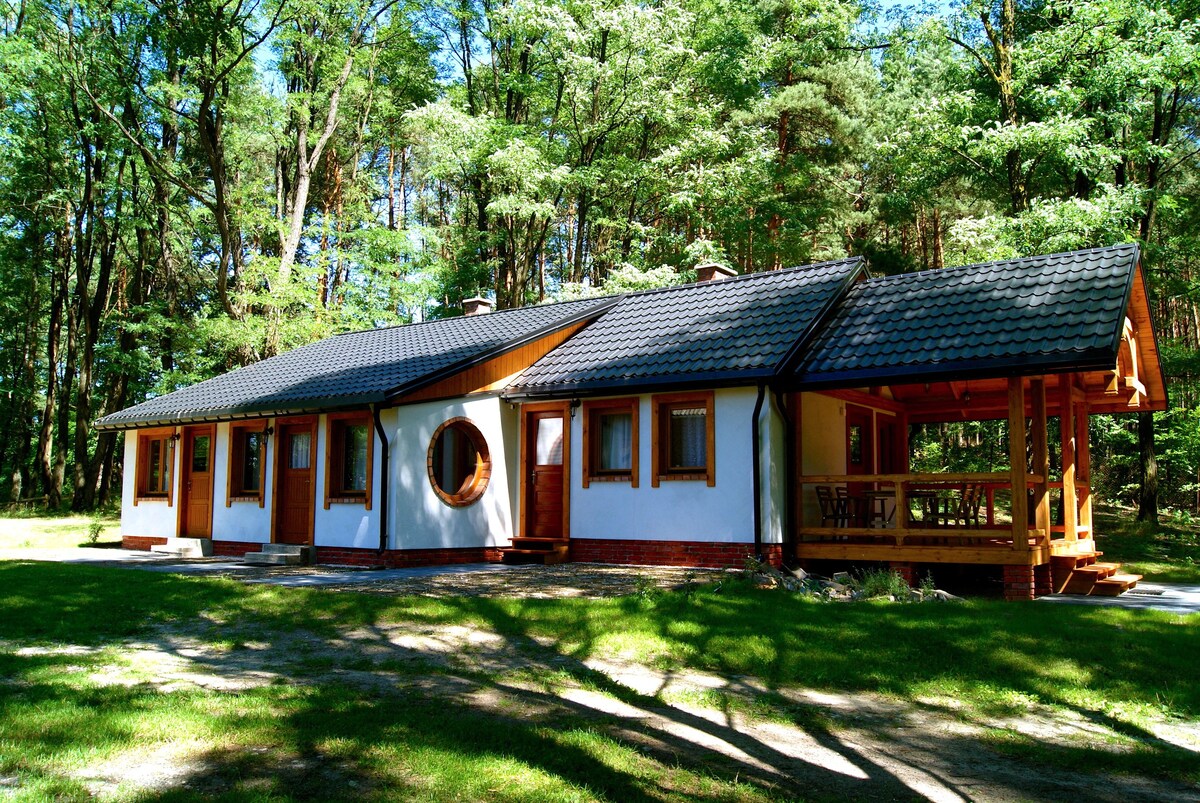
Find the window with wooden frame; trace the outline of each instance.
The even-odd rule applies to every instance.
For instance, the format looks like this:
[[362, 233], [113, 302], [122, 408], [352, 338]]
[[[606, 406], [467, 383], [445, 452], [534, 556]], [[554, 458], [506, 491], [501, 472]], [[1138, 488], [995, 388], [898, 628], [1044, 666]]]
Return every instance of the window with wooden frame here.
[[639, 475], [638, 465], [639, 437], [638, 413], [639, 401], [636, 397], [583, 402], [582, 406], [583, 418], [583, 487], [588, 487], [590, 482], [629, 482], [632, 488], [638, 487]]
[[435, 430], [427, 451], [427, 469], [432, 488], [440, 500], [451, 507], [464, 507], [479, 501], [489, 484], [492, 465], [489, 448], [480, 430], [469, 420], [463, 417], [456, 417], [446, 421]]
[[142, 431], [137, 434], [137, 461], [135, 487], [135, 504], [140, 500], [163, 500], [172, 503], [172, 480], [176, 438], [173, 430], [167, 429]]
[[326, 422], [326, 454], [325, 499], [324, 506], [327, 510], [331, 503], [363, 503], [367, 510], [371, 510], [371, 498], [373, 451], [372, 420], [369, 412], [329, 413]]
[[226, 501], [227, 508], [235, 501], [257, 502], [260, 507], [264, 507], [264, 491], [266, 472], [266, 450], [267, 434], [265, 421], [239, 422], [230, 424], [230, 440], [228, 482]]
[[657, 487], [661, 480], [705, 480], [710, 487], [715, 485], [715, 452], [714, 399], [712, 391], [695, 393], [661, 394], [652, 397], [652, 460], [652, 485]]

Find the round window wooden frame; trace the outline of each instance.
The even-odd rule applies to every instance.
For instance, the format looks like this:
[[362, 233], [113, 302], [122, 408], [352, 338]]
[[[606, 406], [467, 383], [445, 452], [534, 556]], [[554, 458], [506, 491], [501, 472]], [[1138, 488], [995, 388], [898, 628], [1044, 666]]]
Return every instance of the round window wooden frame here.
[[[466, 507], [478, 501], [487, 489], [490, 479], [492, 464], [487, 443], [481, 431], [469, 418], [459, 416], [449, 419], [441, 424], [434, 432], [427, 450], [427, 471], [430, 483], [435, 493], [442, 502], [452, 507]], [[464, 486], [466, 490], [452, 495], [440, 487], [434, 471], [434, 448], [445, 431], [450, 428], [456, 428], [467, 437], [478, 457], [474, 474]]]

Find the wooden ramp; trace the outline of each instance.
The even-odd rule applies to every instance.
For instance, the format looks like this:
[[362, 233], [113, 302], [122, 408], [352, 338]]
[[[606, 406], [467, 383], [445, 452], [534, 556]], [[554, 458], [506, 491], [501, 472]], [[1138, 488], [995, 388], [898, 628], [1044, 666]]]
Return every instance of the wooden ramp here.
[[1135, 587], [1142, 576], [1120, 572], [1120, 564], [1101, 562], [1097, 559], [1104, 553], [1093, 551], [1074, 554], [1056, 555], [1051, 558], [1053, 586], [1055, 593], [1090, 596], [1117, 596]]
[[501, 548], [502, 560], [505, 564], [542, 564], [547, 565], [563, 563], [567, 560], [569, 547], [569, 540], [554, 538], [520, 537], [513, 537], [511, 547]]

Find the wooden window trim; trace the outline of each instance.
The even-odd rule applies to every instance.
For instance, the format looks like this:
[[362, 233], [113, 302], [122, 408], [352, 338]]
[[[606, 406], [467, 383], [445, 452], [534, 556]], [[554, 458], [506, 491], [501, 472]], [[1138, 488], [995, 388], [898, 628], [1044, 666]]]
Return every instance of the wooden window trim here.
[[[430, 440], [427, 450], [427, 471], [431, 487], [441, 501], [451, 507], [467, 507], [478, 501], [489, 486], [492, 467], [492, 462], [487, 441], [479, 427], [466, 417], [459, 416], [447, 420], [437, 427]], [[456, 427], [466, 432], [479, 457], [474, 475], [469, 486], [461, 492], [450, 494], [440, 487], [435, 473], [434, 462], [434, 454], [436, 445], [443, 432], [450, 427]]]
[[[166, 501], [169, 508], [173, 505], [173, 490], [175, 482], [178, 435], [176, 428], [156, 428], [137, 431], [134, 504], [136, 506], [143, 501]], [[165, 493], [147, 493], [145, 489], [149, 480], [149, 442], [163, 440], [167, 445], [166, 449], [168, 456], [166, 463], [168, 474]]]
[[[265, 491], [267, 467], [267, 420], [247, 422], [231, 422], [229, 430], [227, 483], [226, 488], [226, 507], [231, 507], [233, 502], [257, 502], [259, 508], [265, 507]], [[259, 477], [259, 489], [257, 493], [248, 493], [233, 482], [234, 474], [240, 472], [240, 458], [239, 440], [246, 432], [260, 432], [263, 437], [260, 456]]]
[[[661, 481], [692, 481], [705, 480], [709, 488], [715, 486], [715, 430], [714, 393], [710, 391], [698, 392], [659, 394], [652, 396], [652, 487], [658, 487]], [[705, 407], [707, 468], [702, 472], [668, 472], [666, 468], [667, 462], [666, 451], [669, 447], [669, 441], [664, 425], [664, 414], [673, 407], [685, 405]]]
[[[373, 458], [375, 434], [371, 414], [365, 411], [352, 411], [326, 414], [325, 438], [324, 491], [324, 509], [328, 510], [332, 504], [362, 504], [367, 512], [372, 510]], [[339, 425], [344, 426], [348, 423], [367, 426], [365, 490], [361, 493], [345, 493], [333, 479], [335, 472], [341, 473], [340, 452], [334, 449], [335, 445], [340, 445], [340, 438], [337, 433]]]
[[[631, 488], [639, 488], [639, 416], [640, 400], [636, 396], [623, 398], [586, 401], [582, 403], [582, 462], [583, 466], [582, 487], [587, 488], [591, 482], [629, 482]], [[632, 452], [631, 467], [629, 471], [602, 471], [593, 464], [599, 462], [599, 446], [592, 441], [599, 438], [599, 429], [592, 426], [592, 416], [612, 412], [630, 412], [632, 420], [631, 448]]]

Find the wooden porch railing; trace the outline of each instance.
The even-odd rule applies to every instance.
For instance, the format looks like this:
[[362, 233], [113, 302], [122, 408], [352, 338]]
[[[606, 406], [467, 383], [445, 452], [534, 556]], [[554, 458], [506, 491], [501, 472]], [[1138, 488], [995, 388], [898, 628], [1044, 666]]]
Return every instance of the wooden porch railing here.
[[[1006, 546], [1019, 552], [1048, 546], [1055, 532], [1061, 532], [1067, 540], [1090, 537], [1090, 518], [1074, 525], [1075, 533], [1066, 532], [1066, 525], [1052, 525], [1048, 515], [1039, 512], [1037, 525], [1018, 526], [1011, 518], [1009, 522], [997, 521], [996, 492], [1012, 492], [1013, 478], [1008, 472], [969, 472], [859, 475], [807, 475], [797, 478], [802, 494], [797, 531], [801, 541], [847, 541], [885, 543], [903, 546], [907, 543], [973, 546]], [[837, 486], [870, 486], [871, 490], [857, 497], [856, 507], [860, 513], [854, 526], [821, 526], [805, 518], [803, 501], [816, 501], [810, 488], [817, 485]], [[984, 497], [978, 526], [947, 526], [938, 515], [932, 521], [913, 518], [911, 505], [914, 500], [944, 502], [957, 499], [966, 485], [977, 485]], [[1034, 490], [1036, 500], [1038, 488], [1062, 490], [1062, 482], [1046, 483], [1043, 474], [1026, 474], [1018, 484]], [[1028, 522], [1030, 508], [1026, 499], [1012, 499], [1011, 513]], [[1081, 499], [1086, 499], [1089, 490], [1086, 483], [1075, 483]], [[882, 515], [873, 506], [881, 503], [885, 508], [891, 503], [891, 515]], [[1076, 518], [1064, 515], [1064, 522]]]

